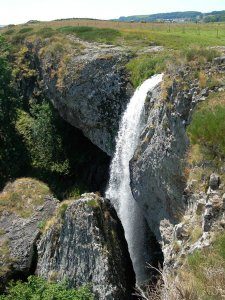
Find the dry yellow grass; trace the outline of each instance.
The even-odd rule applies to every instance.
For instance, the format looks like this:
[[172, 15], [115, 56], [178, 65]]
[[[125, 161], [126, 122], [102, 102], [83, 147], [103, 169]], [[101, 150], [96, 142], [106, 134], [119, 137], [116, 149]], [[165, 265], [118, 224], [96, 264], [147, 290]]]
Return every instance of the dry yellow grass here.
[[0, 215], [4, 210], [15, 213], [22, 217], [29, 217], [33, 212], [34, 207], [41, 206], [44, 202], [44, 196], [52, 194], [49, 189], [44, 183], [37, 180], [29, 178], [20, 178], [13, 182], [7, 184], [2, 193], [0, 193]]

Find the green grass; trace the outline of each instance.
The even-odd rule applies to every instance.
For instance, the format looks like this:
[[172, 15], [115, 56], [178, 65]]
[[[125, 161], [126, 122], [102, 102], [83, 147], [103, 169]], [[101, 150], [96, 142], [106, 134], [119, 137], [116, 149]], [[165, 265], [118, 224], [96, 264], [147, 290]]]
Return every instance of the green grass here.
[[62, 203], [60, 207], [59, 208], [59, 214], [62, 220], [64, 218], [66, 211], [68, 207], [68, 204], [66, 203]]
[[210, 46], [223, 45], [225, 41], [225, 24], [222, 22], [220, 29], [219, 35], [217, 38], [217, 32], [216, 28], [214, 24], [201, 25], [199, 28], [198, 25], [192, 24], [174, 24], [170, 25], [170, 32], [168, 24], [162, 24], [152, 23], [154, 24], [137, 25], [139, 24], [130, 25], [130, 29], [125, 28], [121, 29], [123, 33], [126, 44], [134, 44], [138, 39], [139, 43], [139, 46], [144, 46], [150, 43], [154, 43], [157, 45], [161, 45], [167, 48], [176, 49], [185, 49], [191, 46], [198, 46], [205, 47]]
[[[108, 43], [113, 43], [119, 45], [124, 45], [139, 48], [152, 44], [161, 45], [171, 49], [186, 49], [190, 47], [197, 46], [203, 47], [225, 45], [225, 23], [220, 24], [218, 33], [217, 35], [218, 24], [211, 23], [209, 24], [193, 24], [195, 23], [185, 24], [147, 23], [122, 23], [106, 21], [92, 20], [61, 20], [63, 21], [47, 22], [41, 22], [36, 24], [32, 24], [33, 31], [30, 30], [31, 27], [16, 26], [12, 29], [15, 30], [14, 35], [21, 34], [20, 30], [22, 30], [22, 37], [32, 34], [43, 38], [52, 36], [60, 33], [75, 34], [82, 39], [90, 41], [94, 41]], [[7, 32], [10, 28], [6, 28], [1, 31], [7, 35]], [[8, 36], [12, 36], [11, 32]], [[29, 32], [24, 31], [29, 30]]]
[[99, 207], [98, 199], [92, 199], [88, 201], [87, 204], [89, 206], [93, 208]]
[[221, 296], [224, 295], [225, 289], [225, 234], [223, 233], [218, 235], [212, 246], [196, 251], [188, 257], [188, 262], [187, 269], [189, 278], [192, 278], [193, 285], [193, 289], [195, 289], [199, 297], [198, 299], [213, 299], [217, 300], [222, 299]]
[[57, 34], [57, 33], [53, 28], [49, 27], [44, 27], [40, 29], [36, 32], [36, 35], [41, 37], [44, 38], [49, 38]]
[[186, 49], [184, 49], [183, 53], [188, 63], [189, 62], [194, 61], [198, 61], [198, 63], [212, 62], [214, 58], [219, 56], [219, 52], [213, 49], [209, 49], [201, 47], [190, 47]]
[[135, 58], [131, 60], [130, 61], [127, 65], [127, 69], [130, 71], [132, 84], [136, 87], [140, 85], [144, 80], [157, 73], [162, 72], [165, 67], [167, 59], [170, 57], [164, 53], [157, 54], [153, 53], [155, 54], [143, 55]]
[[74, 34], [78, 37], [84, 40], [91, 41], [99, 42], [110, 43], [116, 40], [121, 34], [118, 30], [107, 28], [102, 28], [83, 26], [80, 27], [76, 26], [65, 26], [67, 27], [58, 28], [59, 32], [66, 34]]
[[199, 145], [202, 151], [209, 157], [213, 159], [225, 159], [225, 137], [224, 133], [225, 131], [225, 107], [224, 103], [225, 101], [225, 93], [217, 93], [210, 98], [206, 102], [202, 103], [194, 113], [192, 119], [190, 126], [188, 128], [188, 133], [190, 140], [193, 145]]
[[43, 205], [44, 201], [44, 197], [51, 194], [51, 193], [47, 185], [37, 180], [29, 178], [20, 178], [6, 186], [3, 193], [0, 193], [0, 215], [4, 210], [15, 213], [20, 216], [24, 218], [30, 217], [32, 215], [34, 208], [38, 206]]
[[33, 31], [33, 28], [29, 27], [25, 28], [23, 28], [19, 30], [19, 33], [24, 34], [22, 33], [27, 33]]

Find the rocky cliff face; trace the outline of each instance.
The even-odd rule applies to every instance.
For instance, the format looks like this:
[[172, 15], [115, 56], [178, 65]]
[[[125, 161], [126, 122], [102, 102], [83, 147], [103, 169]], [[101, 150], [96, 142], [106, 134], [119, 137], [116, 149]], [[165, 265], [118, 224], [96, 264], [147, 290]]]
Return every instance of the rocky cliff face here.
[[60, 280], [67, 279], [70, 285], [74, 287], [86, 284], [90, 284], [92, 287], [97, 299], [130, 299], [132, 288], [135, 282], [134, 274], [121, 224], [114, 210], [108, 202], [94, 194], [84, 194], [82, 198], [61, 206], [61, 212], [54, 220], [52, 224], [42, 237], [38, 244], [38, 263], [36, 273], [49, 279]]
[[29, 48], [35, 50], [39, 66], [38, 70], [41, 81], [41, 89], [45, 91], [45, 95], [50, 99], [61, 116], [72, 125], [81, 130], [92, 142], [109, 155], [112, 155], [115, 144], [115, 137], [117, 133], [121, 115], [124, 110], [133, 90], [129, 82], [129, 77], [124, 66], [128, 61], [129, 55], [123, 48], [100, 44], [84, 42], [71, 36], [70, 38], [73, 48], [69, 48], [67, 53], [63, 55], [56, 51], [53, 56], [51, 52], [43, 50], [43, 45], [38, 44], [34, 45], [29, 44]]
[[195, 250], [210, 246], [217, 235], [224, 232], [225, 224], [225, 205], [224, 182], [221, 182], [220, 177], [216, 174], [212, 173], [210, 177], [208, 191], [197, 193], [193, 191], [193, 182], [188, 182], [186, 190], [186, 196], [188, 204], [183, 220], [174, 227], [172, 237], [172, 243], [163, 250], [166, 254], [165, 267], [165, 271], [178, 269], [181, 266], [188, 254], [192, 254]]
[[[130, 163], [131, 181], [131, 186], [134, 197], [142, 208], [150, 228], [155, 235], [158, 241], [162, 241], [162, 246], [169, 245], [173, 239], [173, 229], [175, 224], [179, 223], [179, 219], [185, 212], [188, 202], [185, 192], [187, 177], [185, 174], [186, 161], [186, 155], [189, 143], [186, 133], [186, 128], [190, 121], [191, 114], [197, 103], [204, 101], [210, 92], [208, 88], [204, 89], [200, 87], [198, 79], [193, 79], [193, 70], [187, 67], [170, 74], [167, 74], [164, 78], [164, 85], [158, 87], [151, 93], [146, 101], [145, 127], [141, 134], [140, 141], [135, 154]], [[210, 74], [214, 72], [223, 72], [223, 66], [215, 65], [206, 65], [205, 72]]]

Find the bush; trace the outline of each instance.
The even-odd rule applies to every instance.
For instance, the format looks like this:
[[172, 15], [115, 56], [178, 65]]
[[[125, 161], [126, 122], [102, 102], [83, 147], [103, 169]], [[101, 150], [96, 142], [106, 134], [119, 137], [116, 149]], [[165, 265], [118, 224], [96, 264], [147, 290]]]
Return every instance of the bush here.
[[212, 62], [214, 58], [219, 56], [219, 52], [214, 49], [207, 49], [205, 46], [204, 48], [198, 47], [191, 47], [193, 48], [189, 48], [183, 51], [187, 61], [189, 62], [192, 61], [203, 62], [201, 63], [208, 62]]
[[4, 39], [0, 35], [0, 188], [2, 187], [5, 181], [19, 174], [21, 169], [25, 167], [26, 163], [26, 157], [25, 150], [21, 141], [18, 134], [15, 129], [16, 115], [16, 110], [19, 105], [19, 100], [16, 95], [12, 87], [12, 72], [8, 62], [8, 54], [9, 48], [7, 44]]
[[10, 35], [16, 32], [15, 31], [14, 29], [10, 29], [6, 31], [5, 30], [4, 35]]
[[28, 277], [28, 282], [22, 282], [18, 281], [16, 282], [12, 282], [9, 287], [6, 295], [0, 295], [0, 300], [59, 300], [92, 300], [94, 299], [93, 295], [87, 287], [82, 287], [78, 289], [69, 289], [67, 283], [58, 283], [48, 282], [41, 277], [33, 276]]
[[225, 159], [225, 134], [224, 136], [225, 128], [225, 106], [218, 104], [213, 107], [205, 105], [201, 106], [193, 115], [192, 121], [188, 129], [188, 133], [192, 144], [199, 144], [204, 151], [213, 158]]
[[26, 33], [33, 31], [33, 28], [29, 27], [25, 27], [27, 28], [23, 28], [19, 30], [19, 33], [23, 34]]
[[45, 28], [41, 28], [38, 32], [37, 30], [37, 35], [42, 37], [45, 38], [49, 38], [55, 35], [56, 34], [56, 30], [55, 32], [51, 27], [43, 27]]
[[62, 139], [58, 132], [55, 124], [54, 123], [55, 119], [54, 112], [50, 103], [44, 102], [41, 104], [33, 104], [31, 111], [31, 115], [23, 111], [19, 111], [17, 123], [17, 128], [18, 132], [22, 135], [24, 141], [30, 154], [31, 162], [33, 167], [36, 168], [61, 174], [68, 174], [69, 170], [69, 163], [64, 152], [62, 143]]

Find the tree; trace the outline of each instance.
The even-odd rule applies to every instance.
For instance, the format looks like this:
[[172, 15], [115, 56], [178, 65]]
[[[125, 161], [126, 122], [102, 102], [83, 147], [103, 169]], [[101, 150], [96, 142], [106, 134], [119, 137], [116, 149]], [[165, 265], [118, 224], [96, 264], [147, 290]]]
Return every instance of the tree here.
[[[16, 131], [15, 127], [16, 115], [16, 110], [19, 104], [19, 100], [16, 96], [13, 86], [12, 81], [12, 71], [9, 64], [8, 59], [9, 51], [9, 47], [2, 36], [0, 36], [0, 187], [9, 179], [18, 175], [21, 169], [26, 166], [25, 159], [25, 150]], [[24, 155], [20, 156], [22, 152]]]

